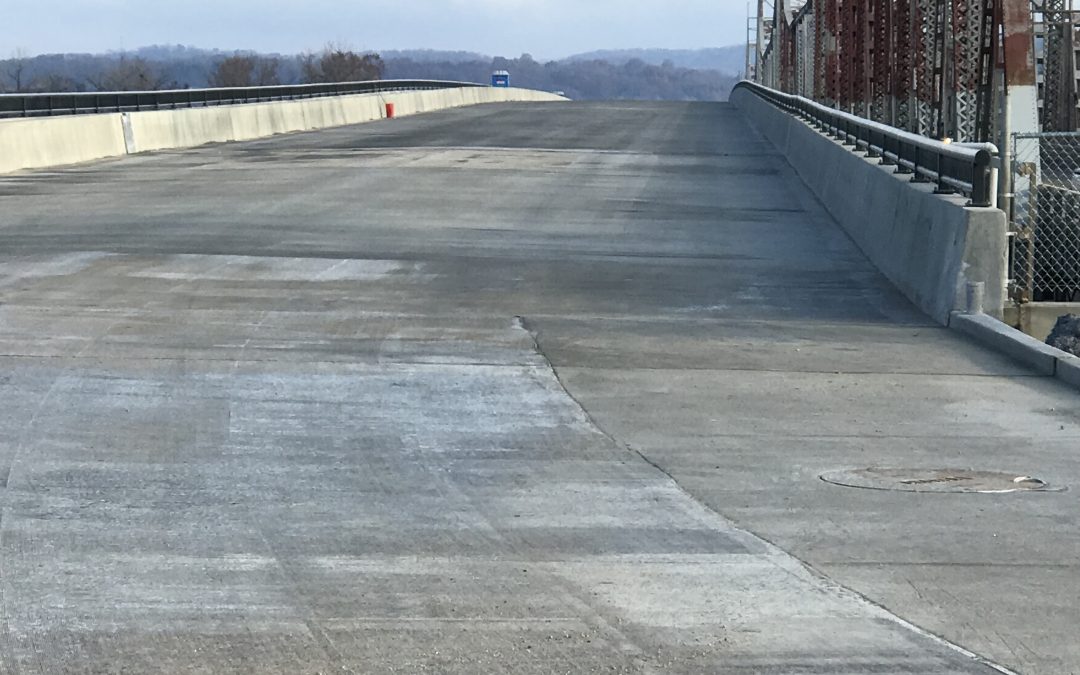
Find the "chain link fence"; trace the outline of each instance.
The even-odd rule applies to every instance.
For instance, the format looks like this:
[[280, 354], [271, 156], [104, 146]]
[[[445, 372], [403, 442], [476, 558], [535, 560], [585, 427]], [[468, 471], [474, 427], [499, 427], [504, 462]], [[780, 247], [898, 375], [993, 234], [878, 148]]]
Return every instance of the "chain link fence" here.
[[1018, 303], [1058, 301], [1065, 302], [1080, 300], [1080, 132], [1020, 134], [1013, 136], [1014, 184], [1011, 260], [1011, 295]]

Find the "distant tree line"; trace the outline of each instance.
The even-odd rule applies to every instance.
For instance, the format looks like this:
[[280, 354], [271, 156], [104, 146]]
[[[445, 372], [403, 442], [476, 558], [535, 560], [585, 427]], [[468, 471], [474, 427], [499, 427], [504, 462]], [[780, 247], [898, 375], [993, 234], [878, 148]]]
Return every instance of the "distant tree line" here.
[[[300, 81], [305, 83], [355, 82], [381, 79], [386, 66], [377, 54], [360, 54], [347, 50], [335, 48], [326, 50], [321, 54], [304, 54], [298, 60], [301, 76]], [[212, 87], [237, 87], [270, 86], [282, 84], [281, 73], [282, 58], [254, 55], [235, 55], [226, 57], [214, 65], [207, 83]]]
[[185, 48], [151, 48], [133, 53], [98, 55], [47, 55], [30, 58], [22, 53], [0, 62], [0, 93], [66, 92], [71, 91], [140, 91], [202, 87], [237, 87], [266, 86], [289, 83], [319, 83], [376, 80], [382, 77], [386, 66], [377, 54], [363, 54], [331, 44], [321, 52], [291, 56], [263, 55], [251, 53], [224, 54]]
[[395, 52], [385, 60], [376, 53], [364, 53], [330, 44], [322, 52], [296, 55], [269, 55], [245, 52], [228, 53], [184, 47], [150, 47], [127, 53], [46, 55], [31, 57], [21, 54], [0, 62], [0, 92], [124, 91], [213, 87], [237, 87], [392, 79], [428, 79], [487, 82], [493, 70], [510, 70], [514, 86], [562, 92], [577, 100], [631, 99], [640, 100], [725, 100], [738, 78], [726, 72], [680, 67], [669, 61], [656, 65], [637, 59], [615, 62], [599, 59], [571, 59], [540, 63], [527, 54], [515, 59], [489, 58], [470, 53]]
[[390, 79], [430, 79], [487, 82], [493, 70], [506, 70], [511, 73], [512, 85], [547, 91], [561, 91], [574, 100], [660, 100], [713, 101], [726, 100], [739, 77], [714, 70], [704, 70], [676, 67], [669, 61], [659, 65], [650, 65], [637, 58], [618, 64], [602, 60], [566, 60], [541, 63], [526, 54], [516, 59], [500, 58], [459, 62], [420, 62], [405, 58], [386, 60], [386, 77]]

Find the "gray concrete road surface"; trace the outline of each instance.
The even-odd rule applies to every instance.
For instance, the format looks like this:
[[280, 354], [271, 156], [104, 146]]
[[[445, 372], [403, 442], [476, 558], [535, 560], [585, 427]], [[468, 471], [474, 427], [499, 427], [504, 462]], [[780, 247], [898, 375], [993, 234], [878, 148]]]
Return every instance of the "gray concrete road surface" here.
[[[329, 131], [0, 178], [0, 466], [5, 479], [0, 524], [0, 671], [12, 673], [994, 673], [993, 661], [1029, 673], [1080, 673], [1079, 411], [1077, 395], [931, 324], [878, 275], [735, 110], [720, 104], [608, 104], [486, 106]], [[1062, 493], [931, 495], [840, 488], [817, 479], [824, 470], [882, 465], [1023, 471], [1074, 489]]]

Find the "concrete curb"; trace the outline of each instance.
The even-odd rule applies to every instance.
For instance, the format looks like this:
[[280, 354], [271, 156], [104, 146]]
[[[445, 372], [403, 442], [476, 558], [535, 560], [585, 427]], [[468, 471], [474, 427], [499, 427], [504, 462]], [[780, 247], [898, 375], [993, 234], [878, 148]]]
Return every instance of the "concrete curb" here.
[[971, 314], [953, 311], [948, 324], [950, 328], [966, 334], [981, 343], [1026, 365], [1042, 375], [1053, 377], [1070, 386], [1080, 389], [1080, 358], [1052, 347], [986, 314]]
[[1067, 355], [1058, 359], [1055, 376], [1060, 380], [1074, 387], [1080, 389], [1080, 358], [1071, 355]]

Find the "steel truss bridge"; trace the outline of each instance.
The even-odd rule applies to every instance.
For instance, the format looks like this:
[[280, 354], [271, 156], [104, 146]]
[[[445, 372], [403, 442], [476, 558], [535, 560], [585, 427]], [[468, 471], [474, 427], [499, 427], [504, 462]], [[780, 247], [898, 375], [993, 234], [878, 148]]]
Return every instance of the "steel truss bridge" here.
[[[748, 77], [770, 87], [918, 134], [969, 142], [997, 141], [1011, 125], [1014, 132], [1071, 131], [1077, 130], [1076, 26], [1078, 22], [1069, 0], [854, 0], [777, 0], [774, 5], [758, 0], [758, 17], [752, 18], [747, 63]], [[1005, 119], [1006, 97], [1027, 88], [1034, 96], [1021, 91], [1010, 119]]]
[[1010, 295], [1017, 307], [1035, 302], [1080, 302], [1080, 104], [1077, 93], [1080, 14], [1069, 0], [776, 0], [775, 4], [758, 0], [758, 15], [748, 21], [747, 78], [801, 100], [794, 107], [818, 105], [921, 136], [964, 144], [994, 143], [998, 176], [996, 205], [1005, 211], [1010, 220]]

